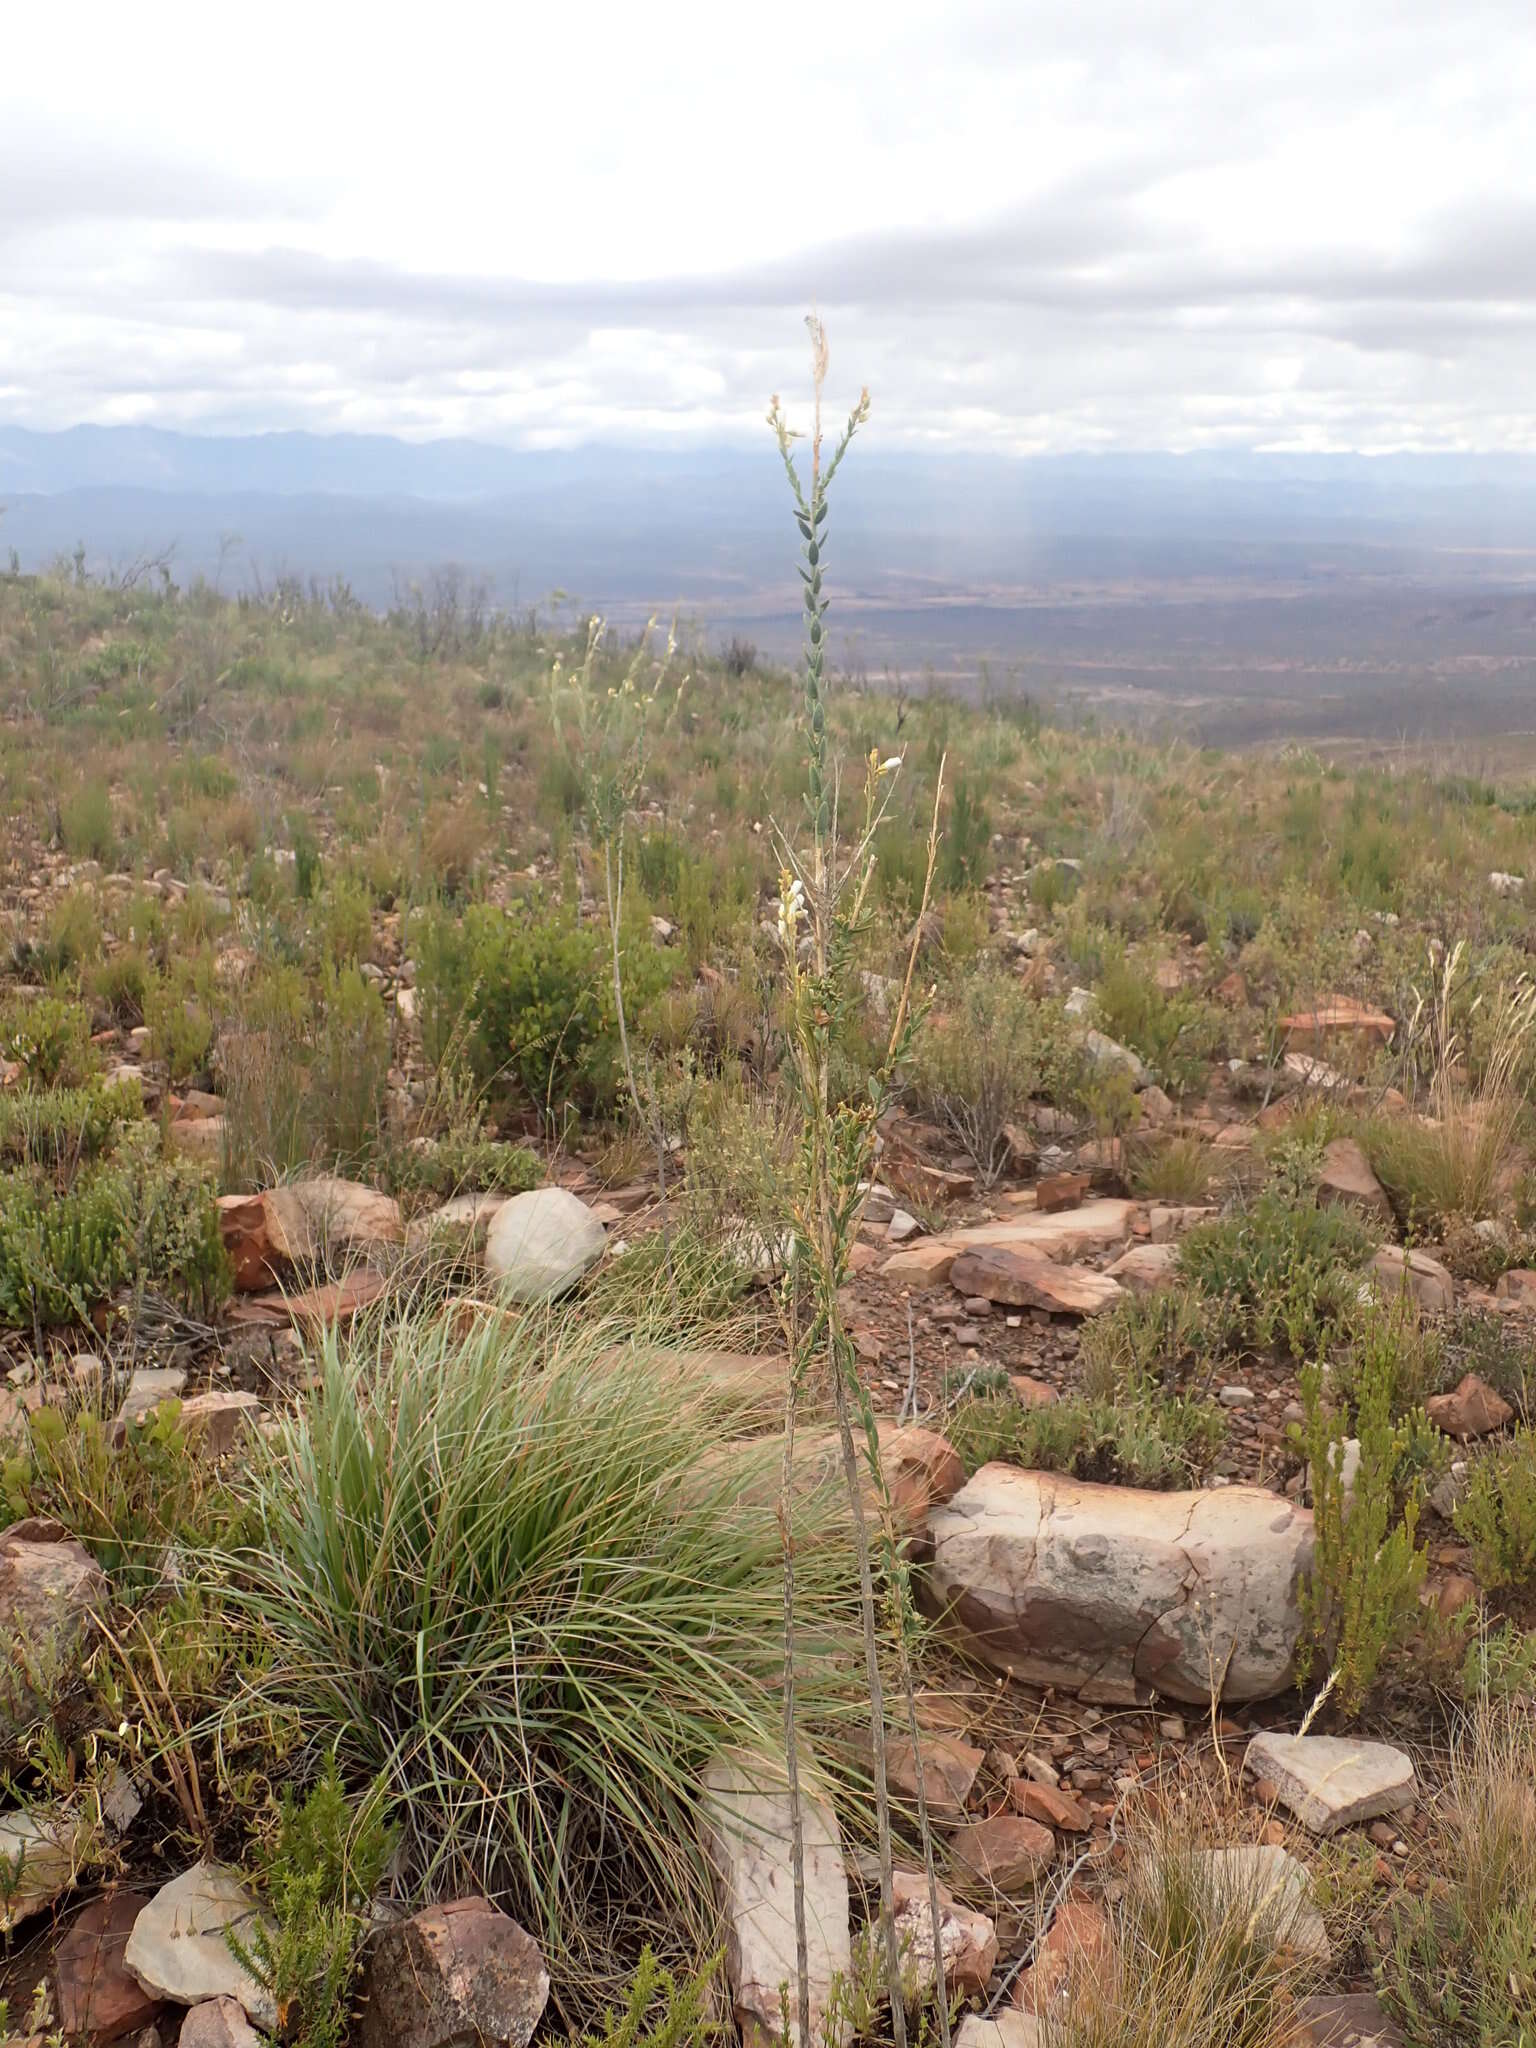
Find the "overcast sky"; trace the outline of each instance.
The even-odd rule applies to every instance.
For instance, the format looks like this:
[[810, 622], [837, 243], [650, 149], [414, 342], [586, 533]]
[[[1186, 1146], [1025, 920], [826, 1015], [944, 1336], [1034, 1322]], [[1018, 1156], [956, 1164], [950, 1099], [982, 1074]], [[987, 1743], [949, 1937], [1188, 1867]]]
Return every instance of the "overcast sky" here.
[[869, 382], [883, 439], [1021, 448], [1249, 446], [1536, 448], [1536, 5], [1530, 0], [999, 0], [999, 4], [753, 0], [344, 6], [271, 0], [252, 10], [79, 0], [8, 10], [0, 78], [0, 421], [44, 427], [91, 420], [226, 430], [286, 427], [470, 434], [518, 443], [756, 432], [769, 391], [804, 383], [804, 309], [815, 301], [832, 332], [832, 391], [840, 404]]

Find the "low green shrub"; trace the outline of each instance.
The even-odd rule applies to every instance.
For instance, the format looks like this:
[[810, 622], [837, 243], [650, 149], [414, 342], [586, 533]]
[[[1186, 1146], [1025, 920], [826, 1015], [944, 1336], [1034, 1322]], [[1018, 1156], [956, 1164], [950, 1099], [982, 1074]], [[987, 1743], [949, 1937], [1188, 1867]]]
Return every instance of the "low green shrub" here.
[[28, 1078], [40, 1087], [79, 1086], [94, 1072], [98, 1061], [90, 1041], [90, 1020], [82, 1003], [54, 995], [26, 996], [13, 995], [0, 1000], [0, 1060], [15, 1062], [25, 1070]]
[[1115, 1398], [1070, 1396], [1045, 1406], [1027, 1406], [1011, 1393], [982, 1393], [964, 1400], [946, 1420], [946, 1433], [969, 1473], [996, 1459], [1028, 1469], [1061, 1472], [1086, 1480], [1170, 1490], [1198, 1483], [1208, 1473], [1225, 1437], [1225, 1417], [1217, 1404], [1183, 1395], [1162, 1396], [1146, 1389]]
[[1059, 1004], [1039, 1000], [1012, 973], [984, 960], [950, 979], [916, 1034], [907, 1083], [918, 1107], [953, 1130], [985, 1182], [993, 1181], [1007, 1165], [1011, 1151], [1007, 1125], [1024, 1120], [1034, 1097], [1057, 1103], [1080, 1093], [1084, 1069], [1072, 1026]]
[[367, 1794], [356, 1807], [347, 1796], [333, 1757], [301, 1802], [290, 1788], [282, 1792], [273, 1828], [254, 1848], [255, 1875], [269, 1922], [256, 1918], [249, 1939], [233, 1929], [228, 1938], [233, 1955], [271, 1996], [278, 2015], [280, 2038], [295, 2048], [341, 2048], [354, 1999], [363, 1944], [369, 1932], [372, 1901], [393, 1847], [392, 1834], [380, 1818], [380, 1798]]
[[[516, 912], [472, 904], [458, 920], [438, 911], [421, 914], [413, 935], [423, 1041], [429, 1059], [438, 1062], [463, 1040], [477, 1079], [487, 1087], [513, 1079], [526, 1100], [558, 1128], [568, 1110], [585, 1115], [609, 1115], [618, 1104], [623, 1084], [608, 935], [596, 926], [583, 925], [562, 907], [536, 903]], [[665, 986], [672, 969], [646, 936], [624, 948], [625, 1017], [634, 1031], [641, 1009]]]
[[123, 1126], [143, 1120], [142, 1097], [132, 1080], [109, 1086], [95, 1078], [83, 1086], [45, 1090], [29, 1087], [0, 1094], [0, 1160], [67, 1177], [81, 1164], [93, 1160], [111, 1148]]
[[[1388, 1343], [1363, 1349], [1355, 1363], [1352, 1414], [1335, 1401], [1322, 1364], [1307, 1364], [1300, 1375], [1304, 1420], [1292, 1428], [1311, 1475], [1315, 1544], [1312, 1572], [1301, 1593], [1306, 1632], [1297, 1657], [1303, 1683], [1320, 1658], [1334, 1678], [1339, 1706], [1346, 1714], [1357, 1711], [1387, 1653], [1411, 1635], [1418, 1623], [1418, 1596], [1429, 1558], [1416, 1537], [1426, 1471], [1433, 1466], [1435, 1435], [1421, 1411], [1398, 1420], [1394, 1414], [1395, 1375]], [[1358, 1466], [1351, 1485], [1346, 1478], [1346, 1441], [1353, 1435], [1359, 1444]]]
[[1222, 1012], [1190, 993], [1164, 993], [1144, 967], [1126, 956], [1122, 950], [1107, 960], [1095, 992], [1097, 1014], [1107, 1034], [1140, 1055], [1156, 1081], [1177, 1098], [1205, 1089], [1211, 1062], [1221, 1050], [1226, 1024]]
[[1457, 1533], [1472, 1548], [1474, 1573], [1485, 1591], [1506, 1587], [1525, 1588], [1536, 1582], [1536, 1432], [1522, 1428], [1508, 1441], [1480, 1454], [1471, 1463], [1464, 1494], [1453, 1512]]
[[485, 1192], [516, 1194], [543, 1184], [546, 1169], [540, 1156], [528, 1148], [481, 1135], [453, 1133], [403, 1148], [391, 1157], [388, 1177], [392, 1193], [399, 1195], [417, 1195], [445, 1201], [458, 1194]]
[[0, 1324], [27, 1329], [88, 1320], [92, 1311], [124, 1286], [162, 1295], [207, 1311], [227, 1292], [228, 1270], [212, 1196], [201, 1171], [188, 1161], [125, 1146], [112, 1159], [81, 1175], [62, 1193], [21, 1170], [0, 1177]]
[[1234, 1347], [1254, 1352], [1279, 1347], [1295, 1359], [1314, 1357], [1358, 1294], [1358, 1274], [1371, 1254], [1374, 1240], [1356, 1213], [1338, 1206], [1322, 1207], [1281, 1187], [1270, 1187], [1241, 1209], [1195, 1228], [1182, 1240], [1179, 1273], [1208, 1301], [1222, 1306]]

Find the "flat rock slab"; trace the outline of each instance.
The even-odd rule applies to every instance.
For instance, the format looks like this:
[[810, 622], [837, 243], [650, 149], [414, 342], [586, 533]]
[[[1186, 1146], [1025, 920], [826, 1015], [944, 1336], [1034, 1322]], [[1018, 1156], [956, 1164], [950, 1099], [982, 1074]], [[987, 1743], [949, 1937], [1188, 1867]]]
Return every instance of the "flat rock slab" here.
[[140, 1913], [124, 1949], [125, 1965], [149, 1993], [187, 2006], [222, 1997], [232, 1997], [258, 2025], [270, 2031], [277, 2025], [273, 2000], [237, 1960], [226, 1939], [227, 1930], [249, 1942], [258, 1923], [258, 1906], [237, 1871], [202, 1860], [163, 1887]]
[[1084, 1267], [1056, 1263], [1039, 1250], [998, 1246], [973, 1247], [958, 1254], [950, 1272], [951, 1284], [963, 1293], [1008, 1306], [1042, 1309], [1054, 1313], [1088, 1316], [1103, 1312], [1123, 1296], [1118, 1281]]
[[1327, 1736], [1296, 1736], [1263, 1731], [1250, 1741], [1244, 1765], [1253, 1776], [1273, 1782], [1281, 1803], [1313, 1834], [1326, 1835], [1370, 1819], [1399, 1812], [1416, 1798], [1413, 1764], [1403, 1752], [1387, 1744]]
[[[782, 1765], [732, 1751], [717, 1755], [703, 1773], [700, 1840], [714, 1876], [725, 1923], [727, 1971], [736, 2019], [746, 2048], [770, 2048], [782, 2038], [781, 1987], [786, 1987], [791, 2017], [798, 2003], [795, 1917], [791, 1868], [791, 1820], [787, 1776]], [[831, 1805], [817, 1795], [809, 1766], [800, 1771], [800, 1808], [804, 1856], [808, 1988], [813, 2032], [818, 2039], [838, 1982], [848, 1980], [852, 1958], [848, 1885], [840, 1833]]]
[[881, 1275], [921, 1287], [937, 1285], [950, 1277], [956, 1258], [963, 1252], [986, 1246], [1041, 1253], [1053, 1260], [1070, 1259], [1119, 1246], [1129, 1237], [1137, 1206], [1129, 1200], [1103, 1198], [1057, 1214], [1023, 1213], [1001, 1222], [962, 1229], [903, 1248], [883, 1263]]
[[970, 1653], [1029, 1684], [1063, 1686], [1094, 1700], [1143, 1705], [1156, 1694], [1203, 1705], [1209, 1702], [1212, 1671], [1224, 1676], [1224, 1698], [1239, 1701], [1273, 1696], [1290, 1685], [1301, 1622], [1299, 1591], [1312, 1560], [1312, 1514], [1277, 1495], [1250, 1485], [1175, 1494], [1099, 1485], [995, 1462], [984, 1467], [928, 1521], [928, 1568], [919, 1581], [920, 1597]]

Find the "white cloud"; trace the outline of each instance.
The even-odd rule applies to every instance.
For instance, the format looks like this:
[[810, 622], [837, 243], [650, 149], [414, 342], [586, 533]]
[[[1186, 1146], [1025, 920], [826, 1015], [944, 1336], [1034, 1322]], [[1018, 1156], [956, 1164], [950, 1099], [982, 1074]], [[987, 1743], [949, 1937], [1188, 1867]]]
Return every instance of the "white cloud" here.
[[1527, 142], [1536, 68], [1528, 0], [1242, 0], [1000, 0], [934, 9], [927, 0], [719, 7], [716, 0], [492, 10], [445, 0], [427, 14], [272, 3], [255, 19], [162, 5], [153, 35], [120, 10], [87, 0], [65, 19], [36, 9], [12, 23], [0, 98], [0, 416], [38, 426], [118, 418], [213, 427], [352, 427], [535, 440], [756, 432], [767, 391], [803, 381], [801, 311], [815, 300], [832, 326], [838, 388], [870, 382], [886, 435], [1007, 446], [1536, 446], [1529, 367], [1536, 314], [1536, 159]]

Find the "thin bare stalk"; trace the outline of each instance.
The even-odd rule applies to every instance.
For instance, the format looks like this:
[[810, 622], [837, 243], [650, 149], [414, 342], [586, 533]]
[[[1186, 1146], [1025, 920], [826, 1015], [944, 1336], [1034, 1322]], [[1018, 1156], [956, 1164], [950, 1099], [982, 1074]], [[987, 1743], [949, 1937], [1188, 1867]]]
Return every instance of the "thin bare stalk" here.
[[800, 2048], [811, 2048], [811, 2022], [803, 1824], [801, 1804], [795, 1704], [795, 1573], [792, 1507], [794, 1451], [799, 1386], [798, 1345], [792, 1335], [783, 1427], [783, 1457], [778, 1516], [783, 1556], [784, 1659], [784, 1736], [790, 1820], [792, 1882], [796, 1952], [797, 2018]]

